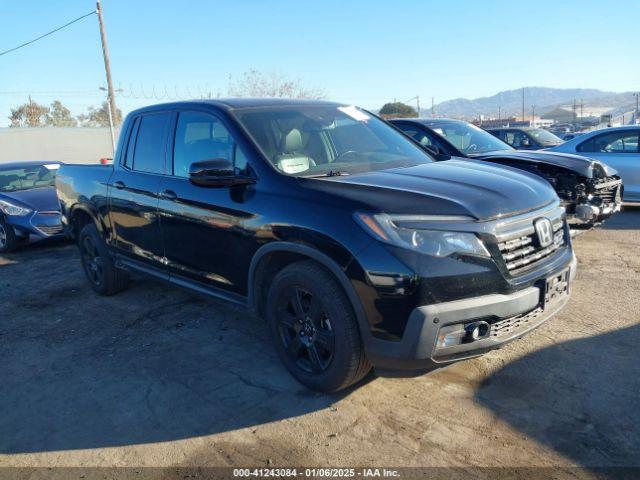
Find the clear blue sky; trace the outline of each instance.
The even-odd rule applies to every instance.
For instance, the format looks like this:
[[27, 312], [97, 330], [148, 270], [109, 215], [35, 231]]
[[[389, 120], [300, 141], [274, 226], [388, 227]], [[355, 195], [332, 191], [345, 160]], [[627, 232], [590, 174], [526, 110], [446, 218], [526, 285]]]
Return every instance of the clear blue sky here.
[[[634, 0], [449, 1], [327, 0], [320, 1], [262, 0], [216, 0], [150, 1], [103, 0], [115, 84], [138, 90], [142, 84], [149, 95], [154, 84], [158, 93], [177, 84], [180, 93], [197, 95], [198, 87], [226, 94], [230, 75], [236, 77], [250, 69], [275, 71], [325, 89], [328, 98], [375, 109], [392, 99], [404, 100], [419, 94], [425, 106], [433, 95], [437, 102], [458, 97], [473, 98], [524, 86], [579, 87], [618, 91], [639, 90], [638, 32], [640, 27], [640, 2]], [[0, 126], [6, 126], [10, 107], [23, 102], [31, 91], [33, 99], [46, 104], [57, 97], [77, 114], [102, 101], [98, 87], [105, 83], [96, 17], [92, 16], [33, 45], [0, 57]], [[94, 9], [92, 0], [0, 0], [0, 51], [13, 47]], [[118, 98], [119, 106], [125, 110], [157, 100]]]

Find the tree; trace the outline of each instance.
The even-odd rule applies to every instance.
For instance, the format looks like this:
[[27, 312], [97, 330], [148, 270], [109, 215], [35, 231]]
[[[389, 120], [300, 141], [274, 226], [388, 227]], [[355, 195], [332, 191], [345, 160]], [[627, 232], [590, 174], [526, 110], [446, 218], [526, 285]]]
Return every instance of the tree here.
[[49, 115], [49, 108], [32, 101], [29, 96], [29, 102], [12, 109], [9, 118], [11, 122], [10, 127], [41, 127], [46, 125]]
[[418, 113], [413, 107], [405, 104], [401, 102], [391, 102], [384, 105], [379, 112], [381, 116], [386, 117], [418, 117]]
[[[82, 126], [89, 127], [107, 127], [110, 125], [109, 116], [109, 109], [108, 102], [104, 101], [99, 109], [93, 106], [89, 107], [87, 113], [78, 116], [78, 120]], [[113, 117], [114, 126], [118, 126], [122, 121], [122, 111], [118, 108]]]
[[321, 89], [317, 87], [304, 85], [300, 79], [290, 79], [279, 73], [275, 72], [266, 73], [251, 69], [244, 73], [240, 79], [235, 81], [230, 80], [228, 92], [230, 96], [243, 97], [272, 97], [285, 98], [308, 99], [319, 99], [325, 97], [325, 92]]
[[59, 100], [55, 100], [55, 101], [51, 103], [50, 110], [47, 120], [47, 124], [51, 126], [58, 127], [73, 127], [77, 126], [77, 120], [72, 117], [70, 110], [63, 105]]

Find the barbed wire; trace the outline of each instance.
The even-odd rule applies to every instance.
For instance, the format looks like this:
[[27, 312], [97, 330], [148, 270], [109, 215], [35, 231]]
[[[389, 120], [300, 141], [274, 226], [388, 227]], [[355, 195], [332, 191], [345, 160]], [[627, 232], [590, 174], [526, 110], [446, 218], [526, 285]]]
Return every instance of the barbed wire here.
[[215, 92], [210, 88], [208, 84], [191, 86], [188, 85], [180, 88], [176, 85], [170, 87], [166, 85], [158, 86], [154, 84], [149, 87], [140, 85], [136, 88], [131, 82], [126, 89], [121, 85], [116, 90], [116, 96], [129, 99], [166, 100], [172, 101], [175, 100], [200, 99], [213, 98], [220, 97], [220, 91]]

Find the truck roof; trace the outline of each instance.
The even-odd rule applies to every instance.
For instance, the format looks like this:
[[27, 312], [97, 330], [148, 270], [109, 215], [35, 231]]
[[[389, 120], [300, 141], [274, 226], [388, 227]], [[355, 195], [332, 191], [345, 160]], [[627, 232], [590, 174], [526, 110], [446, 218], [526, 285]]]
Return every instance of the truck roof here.
[[346, 104], [322, 100], [295, 99], [283, 98], [217, 98], [215, 99], [196, 99], [187, 101], [173, 102], [146, 106], [135, 110], [130, 113], [142, 113], [146, 111], [151, 111], [159, 109], [169, 108], [186, 107], [196, 105], [209, 105], [228, 110], [247, 108], [272, 107], [281, 106], [302, 106], [309, 105], [332, 106], [341, 106]]

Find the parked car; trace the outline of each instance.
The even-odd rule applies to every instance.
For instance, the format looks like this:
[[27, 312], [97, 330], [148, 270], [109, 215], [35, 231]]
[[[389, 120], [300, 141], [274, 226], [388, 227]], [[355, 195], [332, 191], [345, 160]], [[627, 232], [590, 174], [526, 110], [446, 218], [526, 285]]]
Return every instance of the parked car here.
[[551, 132], [542, 128], [526, 127], [504, 127], [500, 128], [490, 128], [486, 130], [512, 147], [519, 150], [537, 150], [549, 148], [563, 143], [562, 139]]
[[630, 202], [640, 202], [640, 151], [639, 146], [640, 126], [628, 126], [608, 128], [584, 133], [559, 146], [551, 148], [551, 152], [556, 152], [564, 154], [573, 154], [584, 155], [606, 163], [617, 170], [624, 183], [623, 200]]
[[60, 218], [60, 209], [54, 183], [56, 173], [61, 163], [48, 161], [21, 162], [0, 163], [0, 253], [13, 251], [18, 245], [33, 241], [63, 236], [63, 229]]
[[391, 123], [424, 147], [433, 151], [438, 159], [448, 159], [452, 157], [459, 157], [504, 165], [528, 171], [544, 178], [554, 187], [563, 205], [566, 209], [572, 228], [590, 228], [606, 219], [621, 208], [622, 183], [616, 171], [607, 165], [582, 156], [563, 154], [546, 151], [518, 151], [485, 131], [467, 122], [449, 119], [393, 119]]
[[564, 210], [550, 184], [526, 172], [466, 161], [436, 162], [417, 145], [383, 121], [359, 108], [329, 102], [264, 99], [234, 99], [175, 103], [142, 108], [126, 116], [113, 166], [63, 165], [56, 180], [66, 228], [78, 241], [85, 276], [97, 294], [111, 295], [126, 287], [128, 272], [140, 272], [218, 298], [249, 306], [266, 319], [280, 359], [295, 378], [312, 389], [334, 392], [361, 379], [374, 366], [380, 375], [419, 373], [482, 354], [519, 337], [537, 327], [565, 305], [576, 266]]

